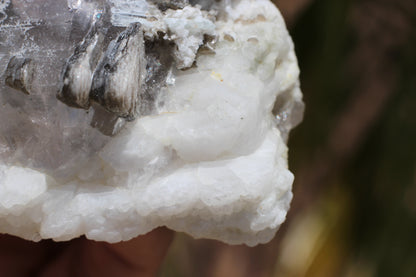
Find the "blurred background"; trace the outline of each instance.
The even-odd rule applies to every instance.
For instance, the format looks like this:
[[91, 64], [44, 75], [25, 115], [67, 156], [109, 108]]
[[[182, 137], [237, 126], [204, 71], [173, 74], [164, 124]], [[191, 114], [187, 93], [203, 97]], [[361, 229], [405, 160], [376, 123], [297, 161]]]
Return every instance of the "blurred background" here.
[[237, 276], [277, 276], [281, 277], [322, 276], [368, 277], [373, 276], [416, 276], [416, 26], [416, 0], [275, 0], [287, 22], [295, 44], [301, 70], [301, 81], [306, 107], [303, 123], [291, 133], [289, 146], [290, 168], [295, 173], [294, 198], [287, 220], [270, 243], [252, 248], [241, 246], [229, 246], [212, 240], [195, 240], [183, 234], [177, 234], [159, 276]]

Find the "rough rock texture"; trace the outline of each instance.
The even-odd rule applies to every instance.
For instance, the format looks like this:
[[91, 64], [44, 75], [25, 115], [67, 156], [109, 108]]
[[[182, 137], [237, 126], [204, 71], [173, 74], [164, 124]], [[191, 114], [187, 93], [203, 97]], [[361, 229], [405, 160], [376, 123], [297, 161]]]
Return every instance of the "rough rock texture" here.
[[[0, 228], [0, 232], [13, 234], [35, 241], [44, 238], [67, 240], [84, 234], [91, 239], [112, 242], [129, 239], [163, 225], [199, 237], [218, 239], [228, 243], [253, 245], [269, 241], [284, 220], [292, 197], [293, 174], [287, 169], [287, 148], [285, 144], [289, 130], [301, 121], [303, 107], [298, 79], [299, 72], [293, 46], [280, 13], [268, 0], [178, 1], [113, 0], [103, 1], [76, 1], [70, 0], [32, 1], [14, 0], [0, 3], [0, 119]], [[103, 93], [93, 90], [98, 77]], [[41, 7], [47, 7], [48, 17], [42, 18]], [[63, 99], [69, 86], [71, 98]], [[138, 37], [137, 27], [143, 35]]]

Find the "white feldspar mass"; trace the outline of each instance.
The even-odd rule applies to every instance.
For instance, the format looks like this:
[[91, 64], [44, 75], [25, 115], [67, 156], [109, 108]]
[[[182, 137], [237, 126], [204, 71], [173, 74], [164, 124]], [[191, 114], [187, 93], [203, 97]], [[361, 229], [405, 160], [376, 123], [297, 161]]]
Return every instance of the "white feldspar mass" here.
[[252, 245], [269, 241], [285, 219], [292, 197], [293, 174], [288, 170], [286, 141], [289, 131], [301, 120], [303, 103], [298, 81], [299, 71], [293, 45], [280, 13], [269, 0], [111, 0], [104, 1], [62, 0], [0, 1], [0, 186], [0, 233], [8, 233], [32, 240], [51, 238], [58, 241], [67, 240], [83, 235], [91, 239], [112, 242], [127, 240], [161, 226], [185, 232], [197, 238], [211, 238], [234, 244], [244, 243]]

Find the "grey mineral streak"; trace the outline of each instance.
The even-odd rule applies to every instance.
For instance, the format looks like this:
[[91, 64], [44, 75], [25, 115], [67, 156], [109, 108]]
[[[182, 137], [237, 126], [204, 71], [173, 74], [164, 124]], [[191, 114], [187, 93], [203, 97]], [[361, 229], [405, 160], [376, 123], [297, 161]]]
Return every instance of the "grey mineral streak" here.
[[292, 197], [293, 174], [288, 170], [286, 142], [291, 129], [301, 121], [303, 112], [302, 95], [299, 86], [299, 71], [292, 41], [279, 12], [269, 0], [32, 0], [0, 0], [0, 151], [0, 231], [36, 241], [42, 239], [67, 240], [83, 235], [91, 239], [112, 242], [127, 240], [162, 225], [198, 237], [211, 238], [234, 244], [244, 243], [251, 245], [269, 242], [285, 219]]

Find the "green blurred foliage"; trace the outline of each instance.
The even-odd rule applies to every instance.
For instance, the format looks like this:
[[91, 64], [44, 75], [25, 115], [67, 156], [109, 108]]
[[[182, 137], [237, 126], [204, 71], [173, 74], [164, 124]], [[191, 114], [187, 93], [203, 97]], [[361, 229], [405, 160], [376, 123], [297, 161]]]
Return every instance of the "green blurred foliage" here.
[[335, 121], [335, 117], [347, 99], [353, 83], [347, 75], [347, 57], [351, 49], [352, 33], [346, 22], [349, 1], [341, 1], [321, 0], [314, 2], [311, 6], [301, 17], [290, 32], [294, 41], [299, 63], [301, 70], [301, 84], [306, 106], [304, 119], [301, 125], [293, 130], [290, 143], [294, 146], [290, 153], [291, 162], [296, 166], [299, 160], [304, 160], [305, 156], [309, 156], [325, 143], [328, 135]]
[[[333, 244], [348, 244], [347, 249], [343, 249], [345, 260], [338, 273], [346, 273], [351, 263], [369, 265], [373, 268], [369, 276], [416, 276], [416, 105], [416, 14], [407, 14], [411, 19], [411, 33], [406, 41], [386, 58], [394, 59], [397, 66], [398, 83], [387, 103], [377, 116], [376, 122], [368, 127], [361, 143], [357, 145], [352, 156], [336, 174], [337, 182], [332, 178], [322, 185], [324, 193], [317, 198], [323, 201], [346, 194], [350, 195], [347, 221], [338, 223], [348, 230], [339, 240], [332, 240], [325, 248], [333, 248]], [[357, 77], [361, 74], [360, 67], [351, 67], [350, 60], [357, 43], [358, 36], [352, 27], [349, 18], [351, 6], [360, 1], [342, 1], [320, 0], [313, 3], [299, 19], [291, 32], [294, 39], [302, 73], [301, 80], [306, 108], [304, 122], [292, 134], [290, 144], [290, 167], [296, 171], [315, 156], [319, 155], [319, 149], [324, 149], [340, 115], [357, 87]], [[333, 194], [334, 189], [337, 185], [342, 194]], [[317, 256], [315, 263], [326, 263]], [[317, 274], [312, 276], [325, 276]]]
[[393, 96], [381, 116], [345, 173], [345, 177], [354, 196], [354, 207], [353, 222], [354, 230], [353, 234], [354, 254], [362, 254], [376, 264], [377, 276], [416, 276], [416, 142], [416, 30], [414, 27], [411, 39], [398, 58], [401, 65], [399, 74], [400, 78], [398, 90]]

